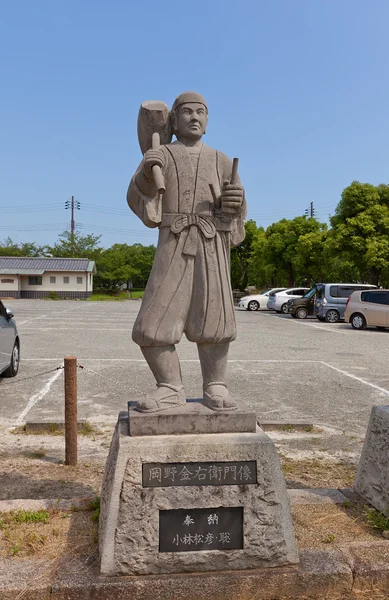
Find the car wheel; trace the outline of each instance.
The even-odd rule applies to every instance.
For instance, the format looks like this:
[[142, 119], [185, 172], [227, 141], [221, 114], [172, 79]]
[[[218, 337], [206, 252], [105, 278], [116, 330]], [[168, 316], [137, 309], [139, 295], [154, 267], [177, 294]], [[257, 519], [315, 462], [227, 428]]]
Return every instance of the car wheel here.
[[259, 310], [260, 306], [258, 302], [254, 300], [253, 300], [248, 303], [248, 310], [251, 311], [255, 311]]
[[11, 357], [11, 361], [9, 367], [4, 371], [3, 376], [6, 377], [13, 377], [17, 375], [19, 367], [19, 357], [20, 359], [19, 345], [17, 341], [16, 341], [13, 348]]
[[287, 303], [284, 303], [281, 307], [281, 312], [284, 314], [288, 314], [288, 307]]
[[338, 311], [333, 309], [329, 309], [331, 310], [328, 310], [325, 316], [325, 321], [328, 323], [335, 323], [339, 321], [340, 320], [340, 316]]
[[296, 318], [300, 319], [304, 319], [307, 317], [308, 313], [306, 309], [304, 308], [298, 308], [296, 312]]
[[366, 326], [366, 321], [363, 315], [356, 313], [351, 316], [350, 321], [352, 328], [356, 329], [357, 330], [361, 330], [365, 328]]

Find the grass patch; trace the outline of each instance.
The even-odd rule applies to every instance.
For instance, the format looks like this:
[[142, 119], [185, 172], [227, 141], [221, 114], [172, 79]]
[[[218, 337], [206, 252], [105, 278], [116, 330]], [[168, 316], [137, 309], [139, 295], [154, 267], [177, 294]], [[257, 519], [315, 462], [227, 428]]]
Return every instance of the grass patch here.
[[42, 449], [37, 451], [29, 453], [28, 456], [29, 458], [36, 459], [40, 459], [46, 456], [47, 453], [45, 449]]
[[11, 524], [22, 523], [49, 523], [50, 517], [49, 512], [45, 510], [39, 510], [35, 511], [25, 510], [20, 509], [16, 511], [10, 511], [2, 514], [0, 521], [0, 528], [3, 529]]
[[97, 497], [92, 501], [90, 502], [88, 506], [88, 510], [92, 512], [91, 519], [92, 521], [97, 522], [99, 521], [100, 511], [100, 499], [101, 498]]
[[95, 553], [97, 549], [97, 524], [91, 520], [90, 512], [84, 510], [75, 513], [55, 510], [45, 511], [12, 511], [0, 513], [0, 558], [11, 557], [21, 559], [32, 556], [39, 558], [56, 558], [65, 553], [75, 555], [89, 555]]
[[132, 299], [138, 299], [143, 297], [144, 290], [134, 290], [131, 292], [124, 291], [116, 293], [100, 293], [102, 292], [92, 294], [87, 300], [90, 301], [122, 301]]
[[376, 510], [377, 509], [372, 509], [366, 508], [365, 513], [366, 520], [369, 526], [380, 531], [385, 531], [389, 530], [389, 518], [382, 513]]
[[291, 480], [295, 483], [300, 483], [309, 487], [334, 488], [351, 487], [355, 479], [356, 471], [356, 465], [344, 462], [321, 459], [293, 459], [281, 454], [280, 456], [284, 475], [287, 480]]
[[85, 424], [79, 429], [78, 433], [81, 435], [87, 436], [90, 435], [94, 435], [98, 432], [97, 431], [88, 421], [85, 421]]

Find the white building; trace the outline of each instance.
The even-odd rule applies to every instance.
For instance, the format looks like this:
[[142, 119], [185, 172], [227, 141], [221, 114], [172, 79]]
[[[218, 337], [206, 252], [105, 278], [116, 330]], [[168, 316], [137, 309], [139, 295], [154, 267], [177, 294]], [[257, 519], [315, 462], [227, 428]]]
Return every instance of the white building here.
[[60, 258], [0, 257], [0, 297], [27, 298], [43, 298], [49, 296], [50, 292], [56, 292], [59, 297], [69, 299], [89, 297], [92, 293], [93, 287], [93, 276], [96, 272], [95, 262], [85, 258]]

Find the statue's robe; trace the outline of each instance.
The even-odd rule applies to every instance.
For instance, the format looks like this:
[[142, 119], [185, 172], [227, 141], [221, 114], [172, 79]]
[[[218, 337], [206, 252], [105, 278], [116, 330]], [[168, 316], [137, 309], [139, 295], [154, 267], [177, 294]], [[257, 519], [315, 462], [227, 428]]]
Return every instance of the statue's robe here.
[[165, 164], [162, 170], [166, 187], [163, 197], [155, 195], [155, 186], [144, 179], [141, 164], [131, 181], [127, 196], [128, 204], [147, 227], [159, 227], [159, 237], [153, 266], [145, 291], [140, 311], [133, 328], [132, 339], [140, 346], [163, 346], [178, 343], [184, 332], [189, 340], [199, 343], [219, 343], [232, 341], [237, 336], [230, 277], [230, 247], [240, 244], [245, 237], [244, 220], [246, 213], [245, 199], [239, 213], [232, 215], [224, 213], [216, 207], [210, 184], [213, 184], [216, 198], [220, 198], [222, 183], [231, 179], [232, 161], [223, 154], [203, 144], [200, 151], [196, 173], [186, 147], [178, 141], [161, 147], [165, 157]]

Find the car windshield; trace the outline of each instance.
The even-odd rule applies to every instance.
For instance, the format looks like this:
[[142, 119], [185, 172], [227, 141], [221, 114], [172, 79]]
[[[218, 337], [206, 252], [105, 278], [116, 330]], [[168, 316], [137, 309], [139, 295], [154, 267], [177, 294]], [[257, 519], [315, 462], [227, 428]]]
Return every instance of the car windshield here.
[[315, 294], [316, 290], [316, 288], [312, 288], [310, 291], [305, 294], [304, 298], [310, 299], [308, 298], [310, 298]]
[[262, 295], [269, 294], [269, 293], [271, 290], [272, 289], [268, 289], [259, 293], [261, 294], [259, 295]]

